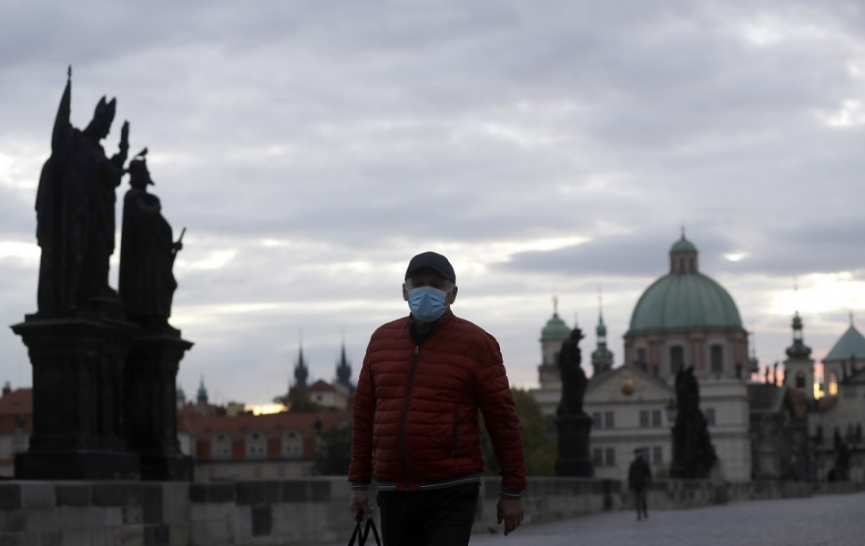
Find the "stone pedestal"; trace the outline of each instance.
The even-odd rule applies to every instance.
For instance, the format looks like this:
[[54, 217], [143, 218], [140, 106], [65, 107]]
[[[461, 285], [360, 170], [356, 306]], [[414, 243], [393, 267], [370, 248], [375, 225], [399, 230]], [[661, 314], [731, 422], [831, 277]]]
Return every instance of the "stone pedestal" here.
[[593, 473], [593, 466], [589, 451], [589, 437], [592, 425], [592, 419], [588, 415], [581, 414], [577, 415], [557, 416], [556, 423], [558, 430], [558, 445], [559, 455], [556, 465], [556, 476], [592, 477]]
[[125, 362], [135, 327], [121, 318], [96, 313], [86, 316], [28, 316], [25, 322], [11, 326], [27, 346], [33, 370], [33, 431], [27, 451], [16, 455], [15, 478], [22, 479], [84, 480], [89, 479], [136, 479], [139, 475], [138, 456], [126, 449], [123, 418], [123, 382]]
[[179, 332], [170, 331], [165, 333], [140, 333], [135, 336], [128, 355], [124, 385], [124, 415], [127, 426], [125, 430], [128, 448], [140, 455], [141, 475], [142, 480], [170, 481], [175, 480], [192, 480], [192, 458], [181, 453], [177, 436], [177, 412], [176, 377], [180, 361], [185, 353], [194, 344], [180, 338]]

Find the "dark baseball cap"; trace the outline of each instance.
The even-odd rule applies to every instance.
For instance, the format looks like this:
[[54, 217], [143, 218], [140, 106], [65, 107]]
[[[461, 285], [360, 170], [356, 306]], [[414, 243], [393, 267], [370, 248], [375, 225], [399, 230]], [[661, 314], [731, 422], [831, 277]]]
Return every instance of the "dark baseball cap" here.
[[430, 269], [435, 271], [443, 277], [455, 283], [455, 273], [453, 267], [445, 256], [431, 251], [415, 255], [410, 261], [404, 278], [409, 278], [413, 273], [420, 269]]

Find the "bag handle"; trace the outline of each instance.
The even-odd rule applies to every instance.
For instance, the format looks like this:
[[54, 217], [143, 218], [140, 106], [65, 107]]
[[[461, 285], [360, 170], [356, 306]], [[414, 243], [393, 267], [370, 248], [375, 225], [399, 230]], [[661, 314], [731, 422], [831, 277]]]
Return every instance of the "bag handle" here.
[[357, 520], [354, 531], [348, 543], [348, 546], [355, 546], [355, 542], [357, 539], [357, 546], [365, 546], [370, 532], [372, 531], [375, 541], [376, 546], [381, 546], [381, 541], [375, 524], [372, 518], [367, 519], [365, 529], [361, 532], [362, 512], [357, 515]]

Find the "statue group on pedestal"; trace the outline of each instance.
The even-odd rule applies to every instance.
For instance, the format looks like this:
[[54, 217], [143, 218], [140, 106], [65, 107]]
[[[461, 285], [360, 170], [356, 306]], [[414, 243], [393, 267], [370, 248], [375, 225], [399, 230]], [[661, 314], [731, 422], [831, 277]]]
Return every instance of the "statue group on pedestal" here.
[[175, 256], [183, 244], [173, 241], [171, 227], [162, 216], [159, 198], [147, 192], [147, 186], [153, 184], [145, 160], [146, 149], [125, 168], [129, 146], [129, 122], [122, 125], [118, 152], [108, 158], [100, 142], [108, 136], [115, 116], [116, 100], [101, 97], [92, 120], [82, 132], [70, 123], [71, 101], [71, 69], [61, 100], [52, 135], [52, 153], [42, 168], [36, 200], [37, 238], [41, 253], [38, 293], [38, 317], [65, 316], [118, 300], [118, 293], [109, 286], [109, 260], [114, 251], [116, 189], [127, 172], [130, 176], [130, 189], [125, 197], [121, 247], [119, 299], [124, 306], [128, 319], [152, 330], [171, 329], [167, 322], [176, 285], [172, 271]]

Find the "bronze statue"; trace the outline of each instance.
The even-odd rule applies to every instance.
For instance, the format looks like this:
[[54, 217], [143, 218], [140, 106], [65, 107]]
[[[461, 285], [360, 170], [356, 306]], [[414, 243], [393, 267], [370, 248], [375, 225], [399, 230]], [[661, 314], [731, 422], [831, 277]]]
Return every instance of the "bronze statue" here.
[[177, 252], [182, 249], [182, 242], [173, 240], [172, 228], [161, 214], [161, 204], [158, 197], [147, 192], [147, 185], [154, 185], [146, 164], [145, 156], [147, 152], [146, 148], [131, 161], [128, 169], [131, 189], [127, 191], [124, 200], [119, 278], [119, 292], [129, 319], [151, 330], [172, 330], [166, 321], [170, 316], [173, 294], [177, 286], [172, 270]]
[[581, 365], [581, 353], [578, 342], [584, 337], [580, 329], [574, 328], [568, 338], [562, 344], [558, 359], [558, 363], [562, 385], [562, 396], [557, 411], [557, 415], [579, 415], [583, 413], [583, 403], [585, 391], [588, 381]]
[[692, 366], [676, 373], [675, 386], [677, 409], [676, 420], [673, 429], [673, 458], [670, 474], [671, 478], [686, 479], [705, 479], [717, 461], [717, 457], [709, 434], [707, 422], [699, 407], [699, 386]]
[[556, 474], [560, 476], [570, 476], [589, 477], [593, 475], [593, 465], [589, 455], [590, 449], [589, 439], [592, 423], [591, 418], [583, 412], [583, 402], [588, 381], [581, 365], [581, 353], [578, 342], [584, 337], [580, 329], [576, 328], [570, 332], [569, 337], [563, 341], [558, 358], [558, 363], [562, 385], [562, 395], [556, 414], [556, 424], [558, 435], [558, 458], [556, 464]]
[[70, 123], [71, 99], [71, 66], [56, 118], [52, 136], [52, 153], [42, 168], [36, 200], [37, 226], [37, 241], [42, 250], [37, 300], [40, 314], [55, 313], [89, 305], [94, 298], [116, 296], [108, 284], [109, 259], [114, 249], [114, 188], [119, 185], [127, 155], [129, 124], [124, 121], [118, 153], [108, 159], [100, 142], [109, 134], [115, 114], [116, 100], [106, 101], [104, 95], [98, 103], [92, 120], [82, 132]]

